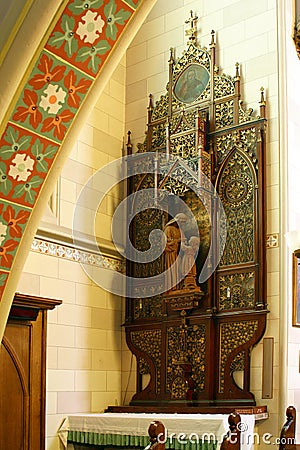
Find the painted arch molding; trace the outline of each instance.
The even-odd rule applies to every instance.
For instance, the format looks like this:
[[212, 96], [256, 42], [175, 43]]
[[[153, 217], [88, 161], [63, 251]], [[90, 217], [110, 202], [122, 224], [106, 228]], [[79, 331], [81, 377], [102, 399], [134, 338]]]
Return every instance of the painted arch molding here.
[[108, 78], [119, 62], [126, 49], [153, 6], [157, 0], [66, 0], [61, 2], [40, 45], [24, 75], [21, 84], [14, 86], [14, 97], [1, 124], [0, 155], [0, 340], [2, 338], [14, 293], [46, 202], [54, 186], [56, 180], [88, 113], [103, 89]]

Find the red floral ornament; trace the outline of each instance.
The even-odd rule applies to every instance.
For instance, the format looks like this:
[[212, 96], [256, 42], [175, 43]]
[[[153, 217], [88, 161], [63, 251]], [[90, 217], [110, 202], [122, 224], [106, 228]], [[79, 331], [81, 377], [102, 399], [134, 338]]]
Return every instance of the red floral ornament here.
[[64, 122], [69, 122], [74, 116], [74, 114], [69, 110], [65, 110], [59, 115], [57, 115], [53, 118], [48, 118], [44, 120], [43, 126], [41, 130], [43, 132], [48, 132], [52, 130], [54, 127], [54, 136], [60, 140], [62, 140], [63, 139], [67, 129], [67, 127], [61, 123]]
[[60, 81], [63, 78], [66, 67], [64, 66], [57, 66], [52, 69], [53, 61], [47, 55], [43, 54], [41, 58], [39, 65], [38, 63], [38, 68], [42, 73], [34, 76], [29, 82], [29, 83], [34, 89], [38, 90], [42, 88], [46, 84], [50, 83], [51, 81], [56, 82]]
[[15, 249], [18, 244], [18, 242], [13, 240], [9, 240], [5, 242], [5, 244], [0, 247], [0, 263], [2, 267], [5, 267], [10, 268], [12, 264], [13, 256], [8, 253], [11, 252]]
[[6, 221], [9, 228], [9, 232], [11, 236], [12, 237], [16, 237], [20, 238], [22, 235], [22, 229], [18, 224], [18, 223], [22, 224], [26, 223], [29, 217], [30, 213], [29, 211], [23, 210], [19, 211], [16, 217], [15, 216], [15, 210], [9, 205], [3, 215], [4, 220]]
[[70, 70], [68, 74], [65, 78], [64, 80], [64, 84], [68, 90], [68, 105], [71, 107], [78, 109], [78, 108], [80, 104], [80, 96], [76, 93], [78, 92], [82, 93], [86, 93], [92, 82], [91, 80], [85, 79], [82, 78], [78, 83], [77, 87], [76, 84], [76, 76], [73, 70]]
[[42, 119], [42, 114], [38, 109], [37, 100], [38, 102], [38, 97], [36, 93], [25, 88], [24, 92], [24, 96], [23, 101], [28, 107], [19, 106], [16, 112], [13, 117], [13, 120], [18, 121], [24, 122], [29, 114], [30, 117], [30, 123], [33, 128], [36, 129]]

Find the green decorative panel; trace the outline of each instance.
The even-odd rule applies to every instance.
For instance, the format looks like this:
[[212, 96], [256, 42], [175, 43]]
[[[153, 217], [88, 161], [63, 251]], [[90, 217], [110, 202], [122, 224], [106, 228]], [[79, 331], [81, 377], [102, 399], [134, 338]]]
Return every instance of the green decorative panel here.
[[227, 218], [227, 229], [226, 246], [221, 261], [220, 266], [224, 266], [254, 262], [255, 258], [255, 235], [255, 180], [248, 159], [238, 151], [234, 151], [224, 166], [221, 176], [219, 186], [219, 193]]
[[251, 272], [247, 272], [237, 273], [226, 275], [219, 275], [218, 283], [219, 297], [219, 310], [228, 310], [244, 308], [254, 308], [255, 304], [255, 274], [252, 270]]

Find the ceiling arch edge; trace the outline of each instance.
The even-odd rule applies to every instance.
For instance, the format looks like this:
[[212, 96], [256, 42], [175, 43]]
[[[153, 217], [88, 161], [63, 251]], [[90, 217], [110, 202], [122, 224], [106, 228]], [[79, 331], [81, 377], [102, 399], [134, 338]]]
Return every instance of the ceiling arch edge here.
[[[157, 0], [85, 0], [69, 0], [58, 20], [52, 23], [49, 38], [42, 49], [32, 70], [21, 86], [15, 90], [20, 93], [14, 103], [9, 109], [8, 119], [4, 122], [4, 131], [0, 141], [0, 220], [2, 224], [0, 255], [0, 339], [2, 339], [14, 294], [45, 205], [64, 164], [91, 109], [104, 88], [108, 79], [117, 66], [130, 43]], [[89, 22], [96, 27], [94, 35], [89, 37], [90, 43], [86, 44], [86, 30], [81, 34], [81, 28]], [[123, 19], [118, 23], [116, 19], [121, 15]], [[85, 11], [81, 5], [88, 5]], [[113, 22], [114, 26], [108, 26]]]

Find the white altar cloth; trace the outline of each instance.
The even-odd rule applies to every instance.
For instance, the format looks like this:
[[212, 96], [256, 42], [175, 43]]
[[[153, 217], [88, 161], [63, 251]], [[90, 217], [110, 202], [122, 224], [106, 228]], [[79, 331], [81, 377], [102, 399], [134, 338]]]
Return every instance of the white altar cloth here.
[[[70, 415], [65, 419], [58, 432], [59, 436], [65, 447], [67, 447], [68, 431], [90, 433], [102, 435], [121, 435], [148, 436], [148, 428], [152, 420], [159, 420], [165, 425], [167, 438], [184, 445], [185, 441], [190, 444], [196, 441], [197, 437], [201, 440], [213, 439], [220, 444], [224, 435], [229, 431], [228, 419], [228, 415], [218, 414], [174, 414], [124, 413], [104, 413], [100, 414], [78, 414]], [[255, 415], [241, 415], [241, 450], [251, 450], [251, 440], [250, 438], [254, 431]]]

